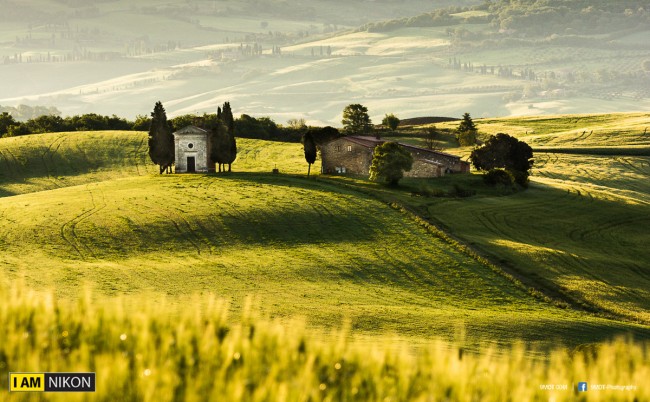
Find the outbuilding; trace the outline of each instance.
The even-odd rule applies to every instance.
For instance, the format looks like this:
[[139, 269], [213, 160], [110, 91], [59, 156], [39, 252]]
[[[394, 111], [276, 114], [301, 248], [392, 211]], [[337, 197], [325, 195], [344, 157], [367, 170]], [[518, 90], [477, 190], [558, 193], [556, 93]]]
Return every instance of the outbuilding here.
[[[374, 137], [366, 136], [344, 136], [324, 144], [321, 148], [322, 168], [322, 174], [347, 174], [367, 176], [371, 166], [374, 148], [386, 141]], [[399, 145], [413, 156], [414, 162], [411, 171], [403, 173], [405, 177], [417, 177], [421, 178], [434, 177], [439, 177], [449, 173], [462, 173], [471, 171], [469, 163], [454, 155], [438, 151], [418, 147], [398, 142]]]
[[175, 145], [175, 173], [206, 173], [215, 171], [215, 164], [210, 157], [210, 136], [208, 131], [195, 126], [188, 126], [178, 131], [173, 133]]

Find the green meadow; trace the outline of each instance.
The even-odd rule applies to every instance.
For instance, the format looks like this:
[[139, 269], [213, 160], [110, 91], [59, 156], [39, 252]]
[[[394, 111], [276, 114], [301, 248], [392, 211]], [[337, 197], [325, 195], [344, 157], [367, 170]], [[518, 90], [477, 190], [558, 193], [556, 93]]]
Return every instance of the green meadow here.
[[[0, 139], [0, 255], [2, 311], [2, 338], [10, 340], [0, 354], [0, 373], [107, 367], [97, 382], [103, 385], [114, 379], [128, 399], [157, 400], [229, 395], [234, 400], [421, 400], [431, 395], [452, 400], [503, 400], [503, 395], [560, 400], [576, 398], [572, 384], [567, 394], [541, 391], [539, 384], [581, 381], [585, 377], [642, 385], [647, 370], [644, 341], [650, 338], [650, 262], [648, 230], [650, 157], [616, 152], [582, 154], [582, 149], [611, 149], [642, 146], [642, 116], [625, 115], [620, 124], [621, 141], [613, 142], [615, 123], [602, 116], [588, 118], [561, 116], [550, 123], [564, 140], [552, 141], [555, 147], [573, 148], [574, 153], [537, 151], [530, 188], [518, 191], [484, 186], [479, 173], [425, 180], [405, 179], [397, 190], [359, 178], [307, 176], [301, 144], [239, 139], [239, 156], [230, 174], [160, 175], [147, 158], [145, 133], [121, 132], [59, 133]], [[608, 126], [610, 140], [580, 141], [583, 127]], [[518, 123], [507, 120], [478, 121], [483, 132], [507, 131]], [[591, 393], [588, 400], [623, 400], [644, 395], [642, 390], [632, 393]], [[163, 357], [146, 344], [154, 342], [180, 342]], [[460, 379], [488, 372], [487, 381], [471, 385]], [[433, 367], [455, 367], [456, 376], [446, 376]], [[458, 188], [476, 192], [471, 197], [459, 197]], [[340, 378], [339, 371], [349, 363], [353, 369]], [[525, 138], [528, 126], [512, 132]], [[466, 155], [467, 148], [447, 150]], [[554, 135], [537, 127], [537, 135]]]
[[[123, 295], [137, 297], [144, 292], [154, 297], [170, 296], [180, 304], [194, 293], [213, 293], [232, 301], [231, 309], [238, 312], [247, 296], [255, 297], [264, 313], [283, 318], [300, 316], [315, 327], [333, 327], [348, 319], [357, 333], [371, 335], [390, 333], [408, 336], [418, 343], [435, 335], [452, 340], [460, 330], [466, 331], [468, 343], [476, 347], [483, 339], [497, 339], [505, 345], [516, 338], [545, 345], [565, 339], [571, 345], [600, 340], [630, 331], [644, 339], [649, 333], [646, 327], [560, 308], [532, 296], [528, 286], [511, 278], [432, 232], [376, 196], [387, 190], [371, 184], [369, 189], [352, 188], [336, 181], [306, 177], [301, 145], [240, 139], [240, 156], [231, 175], [157, 175], [147, 159], [144, 133], [100, 132], [36, 135], [2, 140], [3, 172], [0, 233], [3, 240], [2, 265], [6, 282], [22, 277], [37, 290], [53, 289], [60, 298], [73, 299], [85, 283], [94, 289], [97, 297]], [[269, 173], [277, 166], [279, 175]]]
[[[427, 189], [429, 193], [449, 191], [453, 183], [480, 190], [476, 196], [462, 199], [447, 197], [411, 197], [409, 192], [383, 195], [384, 199], [396, 198], [468, 245], [526, 283], [539, 289], [546, 289], [575, 304], [592, 307], [604, 312], [647, 324], [650, 320], [650, 255], [646, 246], [650, 241], [647, 225], [650, 214], [650, 162], [647, 127], [650, 115], [643, 113], [605, 115], [570, 115], [476, 120], [482, 137], [499, 132], [511, 133], [530, 143], [535, 148], [535, 160], [529, 189], [514, 193], [506, 189], [484, 189], [477, 174], [463, 178], [445, 178], [424, 183], [407, 182], [412, 190]], [[447, 150], [466, 156], [470, 148]], [[459, 123], [442, 123], [440, 127], [451, 128]]]

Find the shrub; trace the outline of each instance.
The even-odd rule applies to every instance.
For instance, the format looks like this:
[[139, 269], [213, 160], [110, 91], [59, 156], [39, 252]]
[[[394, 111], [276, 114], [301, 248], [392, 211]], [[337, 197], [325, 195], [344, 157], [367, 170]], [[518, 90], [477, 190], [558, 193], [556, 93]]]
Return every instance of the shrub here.
[[449, 193], [449, 196], [461, 198], [465, 198], [473, 196], [476, 194], [476, 190], [463, 188], [463, 187], [456, 183], [454, 183], [452, 189]]
[[485, 173], [483, 177], [484, 181], [487, 185], [494, 186], [501, 185], [505, 187], [510, 187], [514, 186], [515, 178], [511, 172], [503, 169], [495, 168]]
[[517, 184], [524, 188], [527, 188], [529, 183], [529, 173], [525, 171], [511, 170], [509, 171], [508, 171], [512, 176]]

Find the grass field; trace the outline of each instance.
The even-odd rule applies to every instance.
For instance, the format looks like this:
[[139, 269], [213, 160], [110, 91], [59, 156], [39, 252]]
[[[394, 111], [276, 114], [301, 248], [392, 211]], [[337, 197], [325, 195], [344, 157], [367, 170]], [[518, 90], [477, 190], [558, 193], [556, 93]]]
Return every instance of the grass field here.
[[[466, 199], [411, 197], [407, 191], [401, 195], [400, 202], [411, 206], [467, 243], [488, 255], [511, 272], [533, 280], [542, 286], [561, 290], [566, 296], [614, 313], [647, 323], [650, 319], [650, 256], [646, 246], [650, 241], [647, 225], [650, 212], [650, 159], [647, 155], [645, 127], [650, 122], [648, 114], [612, 114], [476, 120], [481, 133], [509, 132], [537, 148], [531, 186], [527, 191], [512, 194], [481, 190], [477, 196]], [[430, 193], [449, 190], [456, 178], [409, 183], [413, 190], [428, 186]], [[481, 178], [469, 176], [459, 183], [465, 186], [481, 188]], [[468, 149], [452, 149], [448, 151], [467, 156]], [[441, 127], [451, 128], [458, 123], [440, 123]], [[396, 194], [383, 194], [387, 200]], [[545, 154], [544, 149], [554, 150]]]
[[[0, 262], [5, 282], [23, 276], [34, 288], [44, 290], [54, 286], [57, 295], [70, 300], [78, 294], [80, 283], [89, 283], [99, 295], [169, 295], [180, 304], [195, 292], [211, 292], [232, 301], [232, 311], [238, 311], [246, 297], [253, 294], [264, 313], [279, 317], [304, 316], [310, 325], [332, 327], [349, 318], [354, 332], [371, 335], [397, 333], [419, 342], [436, 335], [451, 340], [462, 327], [467, 334], [467, 344], [476, 349], [484, 339], [496, 339], [505, 344], [517, 338], [547, 346], [558, 342], [573, 345], [606, 339], [630, 331], [640, 338], [650, 337], [647, 327], [609, 320], [556, 307], [530, 296], [526, 288], [511, 281], [424, 228], [363, 190], [349, 189], [335, 182], [304, 178], [305, 168], [300, 145], [247, 140], [239, 140], [240, 159], [233, 165], [238, 172], [227, 175], [156, 175], [146, 161], [142, 147], [143, 133], [76, 133], [39, 135], [0, 140], [1, 155], [14, 155], [1, 161], [7, 168], [1, 186], [6, 196], [0, 199], [0, 234], [3, 250]], [[281, 171], [300, 175], [268, 174], [275, 164]], [[110, 164], [100, 162], [100, 154], [112, 155]]]
[[[76, 393], [11, 393], [7, 401], [206, 401], [426, 401], [431, 400], [488, 402], [542, 400], [567, 401], [642, 401], [650, 398], [647, 379], [650, 375], [650, 344], [620, 340], [569, 351], [558, 349], [550, 352], [547, 361], [527, 358], [533, 352], [521, 343], [502, 351], [489, 344], [482, 345], [479, 354], [468, 353], [460, 342], [453, 344], [432, 340], [414, 350], [406, 339], [382, 336], [371, 342], [350, 336], [345, 328], [316, 333], [299, 320], [282, 323], [259, 314], [255, 309], [247, 310], [233, 322], [228, 319], [227, 302], [210, 295], [196, 296], [192, 305], [204, 304], [202, 308], [185, 309], [172, 316], [168, 308], [176, 302], [139, 297], [135, 306], [120, 300], [93, 302], [89, 294], [74, 301], [61, 300], [50, 294], [34, 293], [19, 284], [7, 288], [0, 286], [0, 298], [9, 302], [0, 304], [0, 377], [8, 378], [8, 372], [96, 372], [96, 392], [91, 394]], [[605, 384], [631, 388], [594, 390], [594, 384]], [[587, 380], [591, 390], [578, 393], [577, 384]], [[6, 395], [8, 381], [0, 381], [0, 395]]]
[[549, 146], [577, 147], [634, 146], [650, 146], [650, 114], [646, 113], [615, 113], [611, 114], [587, 115], [570, 115], [544, 116], [498, 119], [477, 119], [477, 126], [480, 131], [489, 134], [495, 134], [499, 132], [505, 132], [516, 136], [534, 147]]

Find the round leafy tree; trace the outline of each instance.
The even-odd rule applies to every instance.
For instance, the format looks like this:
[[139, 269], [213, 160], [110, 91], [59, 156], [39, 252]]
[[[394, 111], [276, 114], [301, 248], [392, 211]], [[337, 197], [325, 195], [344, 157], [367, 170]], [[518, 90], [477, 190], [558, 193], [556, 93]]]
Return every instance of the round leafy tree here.
[[390, 130], [395, 131], [399, 125], [400, 121], [400, 119], [393, 114], [386, 114], [383, 120], [382, 119], [382, 124], [386, 127], [390, 128]]
[[394, 142], [386, 142], [374, 148], [372, 163], [370, 169], [370, 180], [375, 181], [384, 181], [390, 185], [397, 185], [399, 181], [403, 176], [404, 171], [410, 171], [413, 163], [413, 158], [411, 154]]
[[344, 109], [342, 123], [346, 134], [355, 135], [365, 134], [371, 132], [371, 121], [366, 107], [360, 104], [351, 104]]
[[500, 133], [495, 136], [491, 136], [483, 146], [474, 150], [471, 154], [470, 158], [475, 168], [481, 171], [490, 171], [491, 169], [502, 168], [510, 171], [519, 185], [526, 186], [528, 181], [529, 171], [533, 164], [533, 152], [531, 147], [527, 144], [507, 134]]

